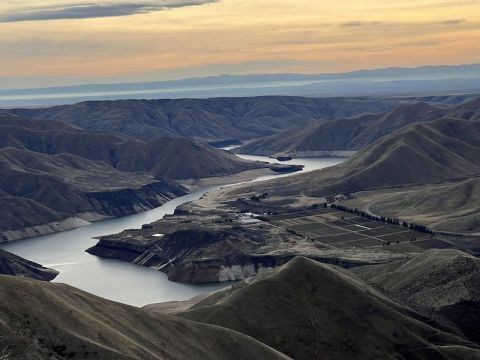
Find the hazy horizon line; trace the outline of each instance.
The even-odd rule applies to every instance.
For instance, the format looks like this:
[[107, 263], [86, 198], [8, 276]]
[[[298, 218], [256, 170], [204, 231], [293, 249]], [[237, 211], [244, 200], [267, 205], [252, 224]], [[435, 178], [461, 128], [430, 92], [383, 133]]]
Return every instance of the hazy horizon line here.
[[480, 62], [472, 63], [446, 64], [432, 64], [416, 66], [390, 66], [375, 68], [361, 68], [354, 70], [339, 72], [301, 73], [303, 72], [274, 72], [270, 73], [266, 72], [252, 73], [228, 73], [199, 76], [182, 77], [165, 80], [160, 79], [156, 80], [142, 81], [124, 81], [100, 82], [96, 83], [92, 82], [81, 82], [62, 85], [23, 87], [4, 88], [0, 87], [0, 91], [4, 92], [7, 91], [49, 90], [68, 88], [95, 86], [127, 85], [163, 84], [192, 81], [227, 78], [238, 78], [278, 76], [286, 76], [311, 77], [330, 76], [333, 81], [335, 76], [343, 76], [372, 72], [406, 70], [439, 69], [469, 67], [480, 66]]

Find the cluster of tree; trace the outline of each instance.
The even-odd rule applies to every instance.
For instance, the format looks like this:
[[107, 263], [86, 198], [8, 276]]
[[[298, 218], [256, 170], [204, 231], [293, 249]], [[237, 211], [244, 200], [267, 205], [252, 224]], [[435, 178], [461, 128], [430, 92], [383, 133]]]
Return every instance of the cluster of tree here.
[[382, 216], [376, 216], [363, 211], [356, 208], [350, 208], [346, 206], [338, 204], [331, 204], [330, 206], [335, 209], [346, 212], [358, 215], [362, 217], [366, 218], [370, 220], [388, 223], [388, 224], [399, 225], [406, 227], [419, 232], [431, 234], [433, 235], [435, 233], [430, 229], [423, 225], [412, 223], [407, 223], [405, 220], [401, 223], [399, 219]]
[[319, 205], [321, 204], [314, 204], [311, 206], [313, 210], [314, 209], [318, 209], [319, 207], [326, 208], [328, 207], [328, 203], [322, 203], [324, 204]]
[[255, 201], [259, 201], [266, 198], [268, 195], [265, 191], [264, 193], [260, 193], [252, 196], [251, 195], [250, 200]]

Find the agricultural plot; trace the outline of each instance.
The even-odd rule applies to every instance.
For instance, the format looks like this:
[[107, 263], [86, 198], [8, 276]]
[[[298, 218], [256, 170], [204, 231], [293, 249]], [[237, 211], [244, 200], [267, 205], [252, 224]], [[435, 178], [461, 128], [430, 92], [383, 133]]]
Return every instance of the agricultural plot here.
[[322, 208], [308, 211], [268, 216], [267, 221], [273, 225], [298, 234], [316, 243], [318, 247], [339, 249], [344, 250], [357, 248], [380, 247], [395, 252], [418, 252], [433, 247], [451, 247], [448, 243], [435, 238], [430, 234], [420, 232], [398, 225], [372, 220], [353, 214], [329, 208]]

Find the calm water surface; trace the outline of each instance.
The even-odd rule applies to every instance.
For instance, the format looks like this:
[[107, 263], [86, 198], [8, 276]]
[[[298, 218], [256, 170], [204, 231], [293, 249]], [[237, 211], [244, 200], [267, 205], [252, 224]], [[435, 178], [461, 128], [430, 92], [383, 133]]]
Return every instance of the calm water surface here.
[[[207, 192], [221, 188], [223, 186], [212, 186], [199, 189], [189, 194], [170, 201], [158, 208], [142, 213], [124, 217], [100, 221], [80, 228], [60, 233], [0, 244], [1, 248], [25, 258], [60, 271], [60, 275], [54, 281], [65, 283], [102, 297], [116, 301], [136, 306], [141, 306], [152, 303], [176, 300], [184, 300], [199, 294], [222, 288], [227, 284], [214, 284], [202, 285], [180, 284], [168, 281], [167, 276], [160, 272], [123, 261], [100, 258], [89, 254], [84, 251], [97, 243], [96, 237], [120, 232], [126, 229], [138, 229], [143, 225], [159, 219], [168, 214], [172, 214], [177, 206], [198, 199]], [[299, 158], [282, 163], [287, 164], [305, 165], [303, 172], [311, 171], [335, 165], [343, 161], [343, 158]], [[245, 159], [273, 162], [276, 160], [267, 157], [240, 155], [238, 156]], [[252, 181], [261, 181], [292, 174], [280, 174], [261, 177]]]

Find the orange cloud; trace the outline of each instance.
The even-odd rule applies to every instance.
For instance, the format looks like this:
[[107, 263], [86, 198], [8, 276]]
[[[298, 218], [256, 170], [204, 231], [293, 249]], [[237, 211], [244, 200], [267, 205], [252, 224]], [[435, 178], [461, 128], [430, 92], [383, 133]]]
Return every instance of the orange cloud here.
[[[177, 78], [194, 75], [209, 75], [221, 72], [269, 72], [263, 64], [278, 64], [270, 70], [277, 72], [332, 72], [388, 66], [407, 66], [480, 62], [480, 1], [445, 1], [423, 0], [388, 1], [368, 0], [363, 1], [341, 0], [333, 4], [329, 1], [291, 0], [222, 0], [203, 6], [191, 6], [172, 8], [161, 11], [113, 17], [0, 23], [1, 38], [0, 79], [51, 77], [58, 83], [63, 80], [97, 82], [114, 78], [123, 79], [162, 73], [161, 78]], [[0, 15], [13, 9], [0, 4]], [[30, 0], [40, 6], [52, 2], [44, 0]]]

